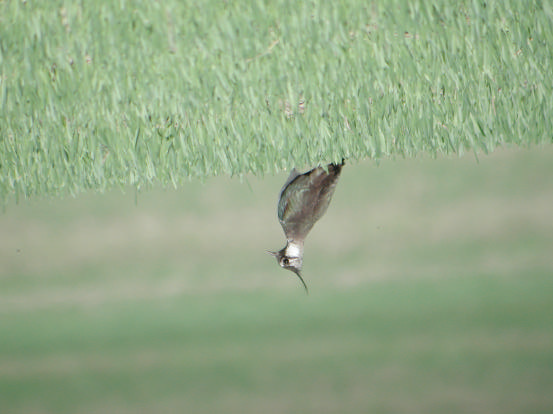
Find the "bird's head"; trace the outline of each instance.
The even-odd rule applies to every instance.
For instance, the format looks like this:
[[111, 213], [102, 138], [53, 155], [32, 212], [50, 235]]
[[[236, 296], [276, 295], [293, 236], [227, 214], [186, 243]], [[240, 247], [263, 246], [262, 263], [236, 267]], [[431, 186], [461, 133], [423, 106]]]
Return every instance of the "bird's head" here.
[[292, 255], [288, 245], [286, 247], [277, 252], [268, 251], [269, 254], [275, 257], [279, 265], [283, 268], [291, 271], [295, 273], [298, 277], [302, 283], [307, 293], [308, 293], [308, 289], [306, 284], [301, 275], [302, 261], [303, 261], [302, 257], [301, 252], [292, 252], [296, 255]]

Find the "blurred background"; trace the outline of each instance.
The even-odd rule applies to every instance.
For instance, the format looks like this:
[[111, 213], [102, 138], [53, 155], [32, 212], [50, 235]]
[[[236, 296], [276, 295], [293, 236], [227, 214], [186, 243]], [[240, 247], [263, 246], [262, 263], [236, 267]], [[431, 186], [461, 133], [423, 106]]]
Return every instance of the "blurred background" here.
[[175, 412], [198, 413], [553, 413], [553, 148], [549, 146], [523, 150], [502, 149], [489, 156], [429, 159], [352, 162], [345, 168], [329, 210], [307, 238], [303, 275], [311, 290], [307, 297], [294, 274], [283, 270], [265, 251], [283, 248], [285, 240], [276, 216], [277, 197], [286, 175], [238, 179], [220, 178], [190, 183], [177, 190], [152, 189], [136, 195], [133, 190], [59, 200], [37, 200], [9, 206], [0, 216], [0, 413], [144, 413]]

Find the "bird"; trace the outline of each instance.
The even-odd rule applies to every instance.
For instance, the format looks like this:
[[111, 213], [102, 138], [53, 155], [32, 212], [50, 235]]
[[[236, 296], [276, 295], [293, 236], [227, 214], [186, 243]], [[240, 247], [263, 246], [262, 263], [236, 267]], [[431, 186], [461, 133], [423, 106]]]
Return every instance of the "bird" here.
[[304, 242], [307, 235], [317, 221], [324, 215], [327, 210], [335, 190], [342, 168], [345, 164], [343, 159], [340, 164], [332, 163], [325, 167], [319, 166], [301, 174], [294, 167], [280, 192], [277, 210], [278, 219], [283, 229], [286, 239], [286, 246], [277, 252], [268, 251], [268, 253], [275, 257], [280, 266], [295, 273], [301, 281], [306, 292], [308, 295], [308, 288], [301, 274], [303, 262]]

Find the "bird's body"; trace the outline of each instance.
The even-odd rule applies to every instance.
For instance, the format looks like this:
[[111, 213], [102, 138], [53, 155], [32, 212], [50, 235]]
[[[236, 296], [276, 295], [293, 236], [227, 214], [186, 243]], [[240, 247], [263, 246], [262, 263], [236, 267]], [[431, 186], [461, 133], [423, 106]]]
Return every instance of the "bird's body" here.
[[280, 266], [296, 273], [307, 291], [307, 287], [300, 274], [302, 266], [304, 240], [313, 226], [326, 212], [333, 195], [344, 161], [340, 164], [330, 164], [326, 167], [317, 167], [303, 174], [298, 173], [294, 168], [288, 178], [281, 191], [277, 209], [279, 221], [284, 231], [287, 241], [286, 247], [277, 252], [271, 252], [277, 259]]

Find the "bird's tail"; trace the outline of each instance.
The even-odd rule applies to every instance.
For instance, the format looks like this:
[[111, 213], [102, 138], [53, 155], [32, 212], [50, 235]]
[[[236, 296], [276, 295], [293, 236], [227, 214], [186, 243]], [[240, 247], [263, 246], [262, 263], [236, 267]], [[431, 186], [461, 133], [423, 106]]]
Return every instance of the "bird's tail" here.
[[328, 165], [328, 170], [331, 171], [332, 171], [338, 174], [340, 173], [342, 168], [345, 164], [345, 158], [342, 158], [342, 159], [341, 163], [337, 164], [338, 163], [332, 163]]

